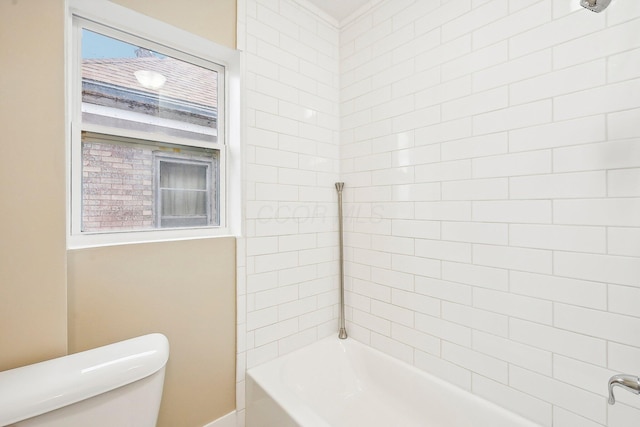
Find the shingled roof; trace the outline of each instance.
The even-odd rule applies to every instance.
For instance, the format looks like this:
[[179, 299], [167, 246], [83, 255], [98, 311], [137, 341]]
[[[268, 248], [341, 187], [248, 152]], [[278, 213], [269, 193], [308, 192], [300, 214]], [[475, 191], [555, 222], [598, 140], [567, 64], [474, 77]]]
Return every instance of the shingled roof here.
[[[105, 59], [83, 59], [82, 64], [82, 77], [84, 86], [119, 88], [142, 95], [149, 99], [159, 99], [164, 102], [171, 101], [197, 108], [217, 112], [217, 79], [216, 72], [183, 61], [168, 57], [147, 56], [147, 57]], [[153, 71], [162, 74], [167, 80], [160, 89], [155, 90], [144, 87], [136, 78], [134, 73], [140, 70]]]

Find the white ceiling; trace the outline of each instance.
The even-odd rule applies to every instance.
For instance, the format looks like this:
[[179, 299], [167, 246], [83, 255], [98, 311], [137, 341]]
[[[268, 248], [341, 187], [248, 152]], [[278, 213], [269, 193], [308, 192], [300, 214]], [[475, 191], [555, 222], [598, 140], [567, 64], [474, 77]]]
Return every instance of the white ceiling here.
[[372, 0], [308, 0], [314, 5], [340, 22], [362, 6], [370, 2]]

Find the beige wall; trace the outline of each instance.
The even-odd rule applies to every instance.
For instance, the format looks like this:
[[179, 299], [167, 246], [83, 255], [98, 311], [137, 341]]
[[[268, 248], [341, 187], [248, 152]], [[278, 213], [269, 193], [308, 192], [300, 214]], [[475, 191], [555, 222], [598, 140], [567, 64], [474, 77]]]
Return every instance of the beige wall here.
[[141, 13], [203, 37], [230, 48], [236, 48], [236, 0], [190, 0], [186, 1], [166, 0], [110, 0], [116, 3]]
[[65, 230], [64, 95], [63, 43], [64, 31], [64, 12], [63, 1], [19, 1], [1, 0], [0, 5], [0, 140], [3, 154], [0, 158], [0, 237], [0, 371], [64, 354], [66, 350]]
[[169, 339], [171, 350], [166, 372], [165, 386], [159, 426], [201, 426], [232, 411], [235, 404], [235, 237], [173, 242], [130, 245], [89, 249], [69, 252], [68, 268], [69, 282], [69, 338], [70, 352], [76, 352], [151, 332], [163, 332]]
[[[0, 0], [0, 140], [5, 152], [0, 158], [2, 198], [0, 219], [0, 371], [65, 354], [68, 346], [70, 352], [152, 331], [165, 332], [170, 338], [172, 351], [167, 373], [167, 384], [159, 426], [200, 427], [235, 408], [235, 239], [228, 238], [123, 246], [66, 252], [65, 239], [65, 129], [64, 104], [64, 0]], [[235, 47], [236, 0], [158, 0], [154, 1], [118, 0], [121, 4], [226, 46]]]

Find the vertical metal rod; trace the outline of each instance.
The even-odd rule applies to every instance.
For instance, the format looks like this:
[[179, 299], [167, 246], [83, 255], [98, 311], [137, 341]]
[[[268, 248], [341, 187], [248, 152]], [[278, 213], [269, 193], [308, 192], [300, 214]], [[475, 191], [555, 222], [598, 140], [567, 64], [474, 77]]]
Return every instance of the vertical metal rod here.
[[338, 337], [341, 339], [347, 339], [347, 334], [345, 326], [345, 315], [344, 292], [344, 267], [343, 244], [343, 220], [342, 197], [342, 193], [344, 186], [344, 182], [336, 182], [335, 185], [338, 195], [338, 209], [339, 231], [339, 253], [340, 275], [340, 308], [339, 331]]

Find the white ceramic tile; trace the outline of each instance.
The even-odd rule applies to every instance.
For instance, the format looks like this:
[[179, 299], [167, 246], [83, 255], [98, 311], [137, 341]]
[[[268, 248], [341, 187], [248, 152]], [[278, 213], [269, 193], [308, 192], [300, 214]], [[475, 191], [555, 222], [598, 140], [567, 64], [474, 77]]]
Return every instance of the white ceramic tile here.
[[391, 337], [395, 340], [427, 353], [436, 355], [440, 353], [440, 339], [431, 335], [419, 331], [412, 327], [408, 327], [393, 323]]
[[508, 372], [508, 363], [459, 345], [443, 341], [442, 346], [442, 357], [447, 360], [457, 364], [479, 374], [504, 384], [508, 382], [509, 373]]
[[475, 243], [480, 243], [504, 245], [508, 244], [508, 230], [509, 226], [506, 224], [473, 222], [442, 222], [441, 226], [442, 234], [442, 239], [446, 240]]
[[511, 224], [509, 227], [509, 245], [516, 246], [544, 249], [554, 249], [580, 252], [601, 253], [605, 253], [607, 244], [606, 231], [604, 227], [590, 227], [547, 225]]
[[471, 371], [451, 362], [430, 354], [420, 351], [415, 351], [414, 358], [416, 367], [466, 390], [471, 390]]
[[627, 285], [640, 287], [640, 259], [632, 257], [626, 257], [568, 252], [554, 252], [554, 272], [556, 275], [580, 279], [597, 281]]
[[551, 202], [547, 200], [528, 200], [524, 201], [479, 201], [473, 202], [473, 220], [483, 222], [522, 223], [537, 223], [542, 224], [547, 223], [551, 223], [552, 216], [551, 207]]
[[465, 304], [471, 304], [472, 292], [472, 287], [467, 285], [426, 277], [419, 276], [415, 278], [415, 290], [417, 294], [425, 295], [444, 300]]
[[509, 366], [509, 382], [512, 387], [532, 395], [546, 401], [552, 401], [556, 405], [568, 410], [582, 414], [586, 418], [600, 423], [604, 423], [606, 419], [607, 405], [606, 400], [595, 394], [554, 379], [511, 365]]
[[506, 290], [508, 286], [508, 274], [505, 269], [501, 269], [483, 266], [461, 263], [443, 262], [442, 269], [442, 273], [443, 279], [451, 281], [489, 289]]
[[606, 123], [604, 114], [602, 115], [572, 120], [534, 126], [513, 130], [509, 132], [509, 150], [514, 152], [566, 146], [579, 144], [604, 141], [606, 138]]
[[474, 329], [474, 333], [477, 330], [487, 332], [491, 334], [504, 337], [508, 337], [508, 317], [498, 313], [479, 309], [465, 305], [442, 301], [442, 318]]
[[445, 341], [460, 344], [460, 345], [469, 347], [471, 344], [471, 328], [464, 326], [438, 318], [426, 315], [420, 313], [416, 313], [415, 318], [415, 329], [433, 336], [440, 338]]
[[520, 342], [545, 350], [602, 366], [606, 363], [607, 353], [607, 344], [605, 340], [536, 323], [513, 318], [509, 322], [509, 337], [514, 340]]
[[511, 271], [510, 273], [509, 290], [514, 293], [551, 301], [562, 302], [575, 305], [599, 309], [606, 309], [607, 303], [607, 286], [603, 283], [572, 279], [550, 275], [545, 275], [525, 272]]
[[415, 255], [421, 257], [458, 262], [471, 262], [471, 245], [467, 243], [445, 241], [439, 240], [415, 239]]
[[524, 153], [508, 154], [473, 159], [472, 164], [474, 178], [527, 175], [548, 173], [551, 172], [551, 150], [541, 150]]
[[528, 394], [506, 386], [502, 384], [479, 375], [474, 375], [473, 380], [473, 392], [484, 398], [523, 416], [543, 426], [551, 427], [552, 423], [552, 405], [540, 399], [533, 397]]
[[507, 178], [490, 178], [488, 179], [479, 179], [459, 181], [451, 181], [442, 183], [442, 200], [492, 200], [507, 199], [509, 190]]
[[614, 255], [620, 255], [640, 257], [640, 228], [617, 228], [609, 227], [607, 232], [608, 244], [608, 253]]
[[580, 198], [603, 197], [607, 195], [607, 177], [605, 171], [593, 171], [595, 172], [575, 173], [551, 174], [521, 177], [514, 177], [509, 180], [509, 191], [511, 199], [546, 199], [569, 198]]
[[555, 200], [553, 203], [553, 209], [554, 223], [561, 224], [590, 225], [623, 226], [640, 226], [640, 199], [636, 198], [610, 198], [608, 199], [587, 199], [565, 200]]
[[505, 292], [497, 291], [489, 289], [475, 288], [473, 291], [473, 305], [478, 308], [506, 315], [513, 317], [550, 325], [552, 324], [553, 315], [551, 302]]
[[513, 106], [499, 110], [478, 115], [473, 117], [473, 123], [474, 135], [479, 135], [510, 130], [549, 123], [552, 121], [552, 103], [549, 99], [521, 105]]

